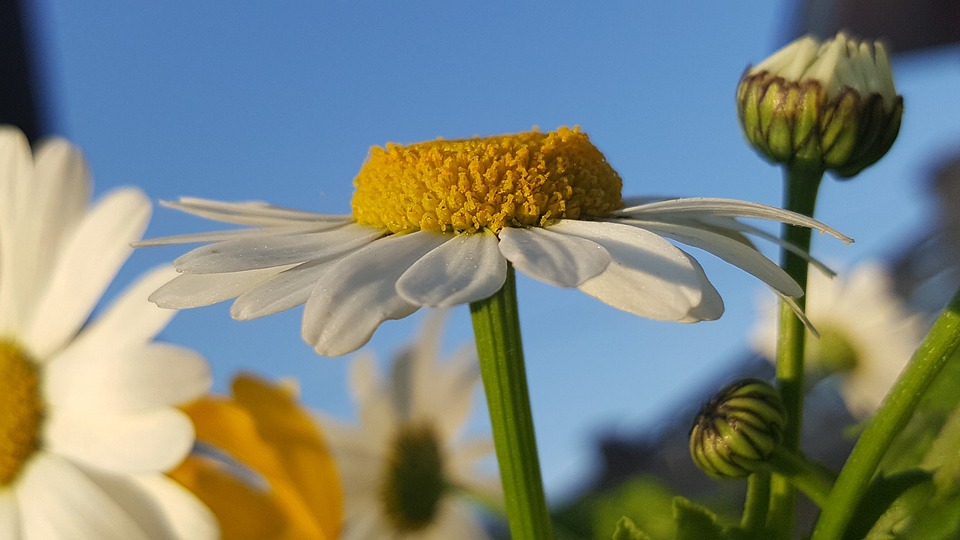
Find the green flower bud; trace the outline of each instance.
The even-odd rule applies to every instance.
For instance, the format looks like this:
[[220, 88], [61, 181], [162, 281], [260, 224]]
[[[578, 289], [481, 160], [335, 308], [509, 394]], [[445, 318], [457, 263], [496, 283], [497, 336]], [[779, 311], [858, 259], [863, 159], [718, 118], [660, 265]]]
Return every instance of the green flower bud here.
[[850, 39], [842, 31], [833, 39], [820, 43], [808, 36], [796, 40], [742, 75], [737, 91], [738, 115], [746, 138], [759, 152], [771, 161], [812, 170], [830, 170], [840, 177], [852, 177], [881, 158], [891, 147], [899, 131], [903, 107], [902, 97], [896, 94], [889, 61], [883, 45], [878, 42], [871, 44]]
[[697, 466], [715, 478], [735, 478], [744, 477], [760, 469], [782, 441], [782, 433], [786, 420], [786, 413], [777, 390], [765, 382], [755, 379], [744, 379], [728, 386], [704, 406], [695, 421], [690, 434], [690, 453]]

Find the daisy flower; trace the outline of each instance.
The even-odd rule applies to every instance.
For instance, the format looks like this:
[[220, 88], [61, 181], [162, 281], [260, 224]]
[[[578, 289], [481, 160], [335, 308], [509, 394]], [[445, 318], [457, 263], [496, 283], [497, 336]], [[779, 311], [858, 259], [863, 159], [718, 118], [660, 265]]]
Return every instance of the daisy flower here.
[[290, 384], [274, 385], [249, 375], [241, 375], [233, 380], [231, 398], [212, 396], [194, 402], [184, 408], [196, 425], [199, 449], [170, 475], [196, 493], [217, 516], [224, 540], [330, 540], [338, 538], [343, 518], [343, 502], [342, 491], [333, 458], [318, 426], [311, 414], [296, 402], [296, 391]]
[[17, 129], [0, 127], [0, 538], [199, 539], [216, 537], [218, 530], [211, 514], [192, 494], [162, 474], [187, 456], [195, 435], [189, 418], [172, 405], [194, 399], [208, 390], [212, 379], [205, 361], [194, 351], [152, 341], [174, 313], [146, 302], [146, 294], [171, 277], [172, 269], [153, 271], [131, 287], [92, 321], [87, 320], [111, 279], [130, 253], [129, 243], [140, 238], [149, 217], [150, 203], [138, 189], [120, 189], [88, 208], [91, 183], [81, 155], [64, 140], [49, 140], [32, 156], [27, 141]]
[[340, 471], [344, 492], [345, 520], [342, 538], [346, 540], [409, 540], [486, 539], [487, 535], [472, 515], [461, 495], [472, 494], [495, 500], [500, 498], [499, 483], [474, 471], [478, 462], [493, 453], [493, 442], [487, 437], [465, 437], [461, 435], [480, 376], [475, 352], [472, 347], [463, 349], [447, 361], [437, 362], [442, 312], [428, 318], [420, 339], [395, 357], [388, 379], [381, 376], [374, 358], [364, 355], [353, 362], [351, 373], [351, 388], [358, 405], [360, 426], [349, 426], [330, 420], [322, 424]]
[[[860, 418], [868, 416], [876, 410], [921, 341], [924, 331], [920, 317], [908, 311], [893, 293], [891, 276], [878, 263], [866, 263], [854, 269], [842, 279], [832, 279], [820, 272], [810, 272], [805, 312], [820, 334], [819, 340], [807, 332], [804, 363], [809, 369], [821, 375], [838, 374], [843, 399], [851, 413]], [[773, 362], [776, 357], [776, 306], [768, 305], [764, 310], [766, 315], [755, 331], [753, 341], [754, 350]]]
[[552, 133], [533, 132], [502, 136], [375, 147], [356, 178], [351, 215], [316, 214], [259, 203], [230, 203], [188, 198], [165, 205], [213, 220], [249, 226], [245, 229], [187, 235], [151, 240], [137, 245], [208, 243], [174, 260], [182, 275], [155, 292], [150, 299], [165, 308], [192, 308], [235, 298], [230, 314], [237, 319], [256, 318], [305, 304], [301, 335], [320, 355], [344, 355], [364, 345], [382, 321], [406, 317], [424, 306], [443, 307], [474, 302], [489, 297], [503, 287], [509, 263], [532, 278], [561, 287], [574, 287], [616, 308], [651, 319], [686, 322], [716, 319], [723, 313], [723, 302], [696, 260], [666, 239], [702, 248], [760, 278], [784, 297], [798, 297], [803, 291], [784, 271], [758, 251], [744, 234], [783, 243], [754, 226], [736, 221], [737, 217], [769, 219], [825, 231], [846, 241], [851, 240], [811, 218], [760, 204], [722, 199], [623, 200], [621, 178], [579, 129], [562, 128]]

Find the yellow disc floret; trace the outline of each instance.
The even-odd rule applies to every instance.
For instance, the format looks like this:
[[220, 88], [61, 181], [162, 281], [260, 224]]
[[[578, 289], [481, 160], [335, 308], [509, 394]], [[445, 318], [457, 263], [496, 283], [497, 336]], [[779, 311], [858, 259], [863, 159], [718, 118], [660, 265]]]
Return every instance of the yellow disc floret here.
[[419, 230], [447, 231], [471, 233], [486, 229], [496, 233], [505, 227], [545, 226], [559, 219], [583, 219], [602, 216], [622, 207], [622, 181], [600, 152], [579, 129], [561, 128], [554, 132], [544, 133], [536, 131], [519, 134], [458, 140], [440, 140], [405, 146], [389, 144], [385, 148], [375, 147], [354, 182], [356, 189], [352, 202], [353, 214], [358, 223], [387, 229], [395, 233]]
[[43, 415], [43, 406], [40, 398], [39, 379], [36, 366], [16, 344], [0, 339], [0, 487], [9, 484], [17, 475], [26, 461], [38, 447], [39, 433]]

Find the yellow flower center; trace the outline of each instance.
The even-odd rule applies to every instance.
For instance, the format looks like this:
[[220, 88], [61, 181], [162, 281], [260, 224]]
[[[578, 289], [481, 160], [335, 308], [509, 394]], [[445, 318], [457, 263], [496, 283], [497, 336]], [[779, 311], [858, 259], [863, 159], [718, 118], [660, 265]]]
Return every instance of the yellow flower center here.
[[20, 347], [9, 341], [0, 340], [0, 486], [5, 486], [14, 480], [26, 461], [38, 447], [39, 431], [43, 417], [43, 406], [40, 393], [38, 372], [35, 365]]
[[389, 230], [396, 233], [420, 230], [448, 231], [470, 233], [486, 229], [495, 233], [506, 227], [544, 226], [561, 219], [583, 219], [602, 216], [622, 207], [622, 181], [600, 152], [579, 129], [561, 128], [554, 132], [544, 133], [536, 131], [519, 134], [448, 141], [440, 140], [405, 146], [389, 144], [384, 148], [374, 147], [354, 182], [356, 189], [352, 202], [353, 215], [358, 223]]
[[385, 512], [394, 528], [399, 532], [406, 533], [422, 530], [434, 522], [441, 498], [448, 487], [444, 475], [444, 461], [435, 430], [429, 425], [418, 424], [403, 427], [392, 441], [391, 450], [387, 457], [387, 470], [380, 493]]

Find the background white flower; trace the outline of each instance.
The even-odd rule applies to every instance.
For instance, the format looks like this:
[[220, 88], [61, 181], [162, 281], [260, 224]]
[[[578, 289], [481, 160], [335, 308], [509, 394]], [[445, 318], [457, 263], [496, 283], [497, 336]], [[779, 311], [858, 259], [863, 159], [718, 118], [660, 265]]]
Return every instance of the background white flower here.
[[[893, 293], [891, 277], [880, 263], [863, 263], [840, 277], [832, 279], [821, 272], [810, 272], [805, 314], [821, 334], [820, 340], [807, 333], [805, 363], [815, 377], [835, 374], [841, 381], [840, 390], [849, 410], [857, 417], [865, 417], [875, 411], [923, 338], [922, 316], [909, 312]], [[753, 343], [755, 350], [771, 361], [776, 361], [776, 307], [767, 304], [763, 310], [763, 317], [755, 328]]]
[[162, 474], [188, 454], [195, 434], [187, 416], [172, 406], [205, 394], [212, 380], [204, 359], [191, 350], [152, 341], [175, 312], [157, 308], [145, 300], [147, 293], [169, 278], [172, 269], [154, 270], [128, 289], [93, 321], [87, 321], [98, 300], [130, 252], [129, 243], [140, 238], [150, 216], [150, 203], [138, 189], [122, 189], [109, 194], [88, 210], [91, 185], [82, 155], [65, 141], [56, 138], [41, 145], [33, 158], [26, 140], [16, 128], [0, 127], [0, 371], [0, 538], [78, 538], [119, 539], [214, 538], [218, 531], [212, 515], [192, 494]]
[[338, 466], [344, 491], [345, 521], [342, 538], [352, 540], [403, 539], [482, 539], [488, 537], [461, 496], [472, 492], [488, 497], [499, 497], [499, 482], [475, 471], [477, 463], [493, 453], [493, 441], [487, 437], [464, 437], [462, 433], [480, 377], [474, 348], [462, 349], [448, 360], [438, 363], [442, 311], [429, 318], [418, 341], [395, 357], [388, 379], [381, 376], [373, 356], [363, 355], [352, 364], [351, 386], [359, 411], [360, 426], [350, 426], [324, 418], [322, 424]]

